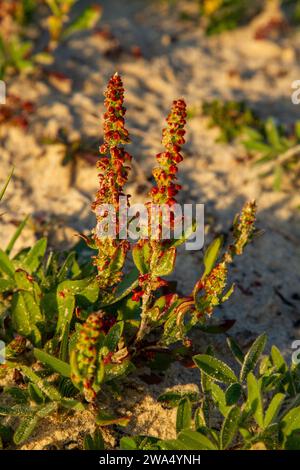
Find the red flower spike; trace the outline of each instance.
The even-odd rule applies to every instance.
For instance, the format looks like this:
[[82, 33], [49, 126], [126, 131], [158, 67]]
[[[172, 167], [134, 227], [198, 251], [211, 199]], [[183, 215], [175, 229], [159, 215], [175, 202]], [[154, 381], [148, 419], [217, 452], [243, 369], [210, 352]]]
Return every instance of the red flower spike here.
[[184, 159], [180, 153], [181, 149], [181, 145], [185, 143], [183, 136], [185, 133], [184, 127], [186, 123], [186, 105], [184, 100], [180, 99], [174, 102], [170, 113], [167, 119], [167, 127], [163, 129], [162, 138], [162, 142], [165, 147], [165, 152], [159, 153], [156, 158], [160, 166], [153, 169], [153, 174], [156, 184], [150, 192], [151, 200], [152, 204], [166, 204], [171, 207], [176, 201], [174, 197], [182, 186], [173, 184], [176, 179], [176, 175], [178, 171], [177, 164], [181, 162]]
[[[105, 94], [105, 103], [106, 111], [104, 115], [104, 142], [100, 147], [99, 151], [103, 157], [97, 162], [97, 167], [100, 171], [99, 178], [99, 188], [94, 202], [92, 208], [96, 215], [98, 223], [106, 216], [99, 216], [97, 209], [104, 204], [113, 204], [117, 213], [116, 222], [116, 232], [118, 235], [119, 225], [119, 197], [124, 195], [123, 188], [127, 181], [130, 168], [131, 157], [129, 153], [124, 150], [124, 145], [130, 143], [129, 135], [128, 131], [125, 127], [125, 122], [124, 117], [126, 110], [123, 105], [124, 99], [124, 90], [122, 80], [117, 73], [110, 78]], [[122, 274], [120, 269], [114, 267], [114, 258], [119, 257], [125, 260], [126, 254], [129, 248], [129, 243], [125, 240], [116, 240], [98, 237], [96, 231], [94, 231], [94, 239], [98, 249], [98, 255], [95, 259], [95, 264], [98, 270], [98, 280], [101, 287], [105, 288], [113, 286], [120, 281]], [[129, 200], [127, 196], [127, 203], [129, 206]]]

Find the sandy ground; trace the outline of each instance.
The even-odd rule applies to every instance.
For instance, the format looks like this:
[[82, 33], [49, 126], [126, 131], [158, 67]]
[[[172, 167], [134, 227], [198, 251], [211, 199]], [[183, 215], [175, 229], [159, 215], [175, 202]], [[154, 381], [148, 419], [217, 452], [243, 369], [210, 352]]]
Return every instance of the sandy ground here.
[[[29, 118], [29, 128], [26, 132], [14, 127], [1, 126], [1, 180], [15, 165], [15, 175], [1, 209], [5, 214], [1, 219], [1, 247], [5, 244], [15, 229], [15, 224], [27, 214], [32, 214], [32, 220], [19, 242], [18, 247], [31, 244], [38, 234], [47, 233], [53, 246], [62, 248], [76, 241], [75, 233], [92, 228], [94, 221], [89, 206], [97, 187], [96, 169], [84, 159], [78, 159], [76, 164], [61, 165], [65, 147], [59, 143], [48, 145], [45, 140], [55, 141], [60, 132], [65, 130], [69, 144], [80, 137], [93, 149], [97, 149], [97, 143], [102, 136], [103, 91], [108, 77], [117, 70], [122, 74], [126, 90], [127, 125], [133, 140], [130, 150], [136, 160], [128, 190], [138, 202], [145, 198], [155, 155], [161, 149], [160, 138], [163, 121], [174, 98], [184, 97], [190, 109], [200, 108], [202, 101], [211, 98], [243, 98], [264, 117], [271, 114], [284, 122], [293, 123], [299, 116], [299, 107], [291, 103], [291, 83], [299, 77], [300, 35], [295, 33], [275, 41], [253, 39], [255, 28], [277, 13], [273, 6], [263, 13], [248, 26], [217, 37], [205, 38], [197, 21], [178, 21], [178, 13], [184, 2], [179, 2], [178, 10], [160, 2], [109, 0], [100, 2], [104, 8], [104, 15], [100, 25], [102, 32], [81, 34], [56, 50], [56, 63], [50, 69], [63, 74], [68, 80], [54, 77], [16, 78], [8, 84], [8, 91], [35, 103], [37, 109]], [[216, 130], [208, 130], [206, 119], [197, 114], [188, 121], [188, 132], [180, 178], [183, 184], [182, 202], [205, 203], [206, 220], [211, 226], [208, 240], [215, 234], [227, 231], [235, 214], [248, 198], [258, 199], [258, 226], [266, 232], [248, 248], [245, 257], [236, 261], [230, 278], [236, 283], [235, 294], [214, 317], [237, 319], [232, 332], [244, 347], [248, 346], [258, 333], [266, 331], [271, 339], [290, 358], [292, 341], [300, 338], [299, 206], [300, 194], [286, 181], [281, 192], [272, 192], [271, 180], [258, 178], [258, 173], [244, 157], [242, 149], [235, 145], [215, 144]], [[127, 389], [128, 403], [123, 408], [134, 415], [127, 432], [173, 437], [174, 411], [164, 409], [154, 401], [162, 390], [182, 384], [193, 389], [198, 383], [198, 372], [174, 364], [167, 372], [162, 383], [150, 386], [137, 380], [137, 389]], [[58, 431], [53, 423], [43, 425], [24, 448], [42, 448], [46, 445], [77, 439], [78, 435], [92, 427], [90, 416], [70, 418]], [[180, 256], [175, 273], [181, 292], [188, 293], [201, 272], [201, 253], [185, 252]], [[203, 337], [197, 333], [195, 341], [202, 351]], [[217, 339], [217, 346], [224, 355], [222, 340]], [[111, 31], [111, 37], [102, 31]]]

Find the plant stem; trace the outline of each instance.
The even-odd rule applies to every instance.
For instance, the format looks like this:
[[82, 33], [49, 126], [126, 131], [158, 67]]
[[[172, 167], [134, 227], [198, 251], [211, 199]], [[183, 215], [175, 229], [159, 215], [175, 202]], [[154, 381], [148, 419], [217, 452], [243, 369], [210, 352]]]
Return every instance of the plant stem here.
[[135, 343], [137, 343], [141, 341], [145, 335], [147, 331], [147, 312], [150, 300], [151, 300], [151, 290], [150, 286], [148, 287], [147, 287], [142, 297], [142, 305], [141, 320]]

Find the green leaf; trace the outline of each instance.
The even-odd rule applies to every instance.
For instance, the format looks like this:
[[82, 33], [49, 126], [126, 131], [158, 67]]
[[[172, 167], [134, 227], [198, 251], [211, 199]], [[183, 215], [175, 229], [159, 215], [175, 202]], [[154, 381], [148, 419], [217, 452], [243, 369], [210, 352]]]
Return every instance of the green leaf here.
[[71, 398], [65, 397], [61, 400], [60, 400], [59, 404], [67, 409], [71, 409], [77, 411], [83, 411], [86, 409], [85, 405], [78, 400]]
[[102, 9], [98, 6], [93, 5], [91, 6], [87, 6], [83, 12], [67, 27], [63, 33], [63, 38], [66, 39], [71, 35], [77, 32], [84, 31], [82, 30], [90, 29], [94, 28], [96, 24], [99, 20], [102, 14]]
[[300, 431], [293, 431], [286, 439], [284, 445], [284, 449], [287, 450], [300, 450]]
[[300, 407], [297, 407], [292, 409], [283, 417], [281, 421], [281, 425], [285, 438], [286, 438], [293, 433], [292, 432], [300, 430]]
[[240, 376], [240, 381], [244, 381], [247, 377], [249, 372], [253, 371], [265, 347], [267, 340], [266, 334], [262, 334], [256, 339], [250, 348], [246, 355], [241, 369]]
[[0, 278], [0, 293], [4, 293], [4, 292], [12, 290], [15, 288], [15, 284], [14, 280], [10, 279], [6, 279]]
[[221, 449], [226, 449], [231, 443], [238, 431], [239, 421], [241, 413], [239, 407], [232, 407], [223, 422], [220, 435], [221, 447]]
[[233, 355], [237, 361], [239, 363], [242, 365], [244, 361], [244, 355], [242, 351], [237, 343], [232, 337], [228, 337], [227, 339], [227, 343]]
[[215, 383], [211, 383], [210, 387], [211, 391], [211, 396], [221, 414], [225, 417], [226, 417], [230, 409], [230, 408], [231, 407], [226, 404], [226, 399], [224, 391], [220, 388], [220, 386]]
[[38, 404], [40, 404], [44, 403], [45, 399], [45, 398], [43, 394], [39, 388], [34, 384], [33, 383], [29, 383], [28, 388], [28, 392], [30, 399]]
[[188, 398], [191, 402], [196, 402], [199, 400], [200, 396], [198, 392], [194, 392], [190, 391], [191, 392], [179, 391], [170, 391], [163, 394], [158, 397], [158, 402], [160, 402], [164, 403], [170, 407], [173, 407], [178, 406], [179, 402], [184, 398]]
[[287, 364], [278, 348], [277, 348], [274, 344], [271, 349], [271, 357], [273, 364], [276, 368], [277, 370], [282, 372], [287, 370]]
[[13, 438], [15, 444], [18, 445], [22, 444], [24, 441], [28, 439], [34, 430], [37, 425], [38, 421], [38, 417], [34, 414], [31, 415], [26, 417], [22, 419], [22, 420], [15, 432]]
[[103, 438], [100, 430], [98, 429], [97, 428], [93, 435], [89, 434], [87, 434], [84, 438], [83, 446], [84, 450], [104, 450], [105, 446]]
[[30, 406], [21, 404], [17, 404], [19, 405], [9, 406], [0, 406], [0, 415], [9, 416], [19, 417], [23, 416], [27, 416], [31, 414], [32, 414], [32, 410]]
[[71, 368], [69, 364], [42, 350], [35, 348], [34, 351], [34, 355], [36, 359], [47, 365], [60, 374], [64, 377], [70, 378], [71, 372]]
[[6, 250], [5, 250], [8, 256], [10, 254], [17, 240], [21, 234], [29, 218], [29, 216], [26, 216], [25, 218], [19, 225], [11, 239], [7, 246]]
[[134, 438], [126, 436], [124, 437], [122, 437], [120, 441], [120, 450], [137, 450], [137, 444]]
[[177, 247], [188, 241], [192, 234], [196, 232], [197, 226], [197, 222], [195, 221], [193, 221], [192, 225], [188, 227], [188, 228], [183, 234], [180, 238], [172, 240], [169, 246], [176, 247]]
[[65, 331], [72, 319], [75, 306], [75, 297], [71, 294], [60, 290], [58, 285], [57, 298], [58, 314], [58, 318], [56, 326], [56, 334], [61, 342]]
[[105, 338], [103, 346], [106, 346], [109, 350], [111, 352], [115, 351], [120, 340], [122, 335], [124, 324], [124, 322], [117, 322], [116, 324], [111, 327]]
[[280, 136], [277, 127], [273, 118], [268, 118], [265, 125], [265, 129], [268, 142], [275, 148], [279, 150], [282, 148]]
[[35, 245], [31, 248], [26, 257], [24, 260], [24, 266], [27, 272], [32, 273], [36, 271], [40, 265], [45, 254], [47, 246], [47, 239], [45, 238], [41, 238], [41, 239], [37, 241]]
[[269, 425], [273, 423], [277, 416], [280, 409], [282, 403], [285, 397], [285, 395], [281, 393], [277, 393], [272, 399], [266, 411], [264, 421], [264, 428], [268, 427]]
[[118, 377], [126, 375], [132, 372], [135, 368], [134, 364], [128, 359], [124, 359], [121, 363], [117, 364], [112, 364], [112, 363], [105, 365], [105, 381], [109, 381], [114, 379]]
[[176, 248], [174, 247], [169, 247], [167, 251], [163, 252], [163, 254], [159, 253], [160, 254], [153, 254], [151, 261], [151, 270], [153, 275], [156, 276], [166, 276], [172, 273], [174, 269], [176, 257]]
[[191, 412], [192, 414], [191, 404], [188, 398], [183, 398], [180, 402], [177, 410], [176, 425], [176, 432], [178, 433], [183, 430], [185, 429], [189, 429], [191, 425]]
[[149, 241], [145, 240], [144, 240], [142, 244], [137, 244], [133, 247], [132, 254], [133, 260], [137, 268], [141, 274], [144, 274], [149, 272], [150, 267], [151, 251], [151, 247]]
[[138, 279], [139, 273], [138, 268], [134, 267], [129, 274], [125, 276], [121, 282], [118, 285], [114, 293], [103, 297], [99, 307], [102, 308], [112, 305], [121, 300], [129, 294], [134, 289], [138, 286]]
[[21, 365], [21, 371], [25, 374], [27, 378], [33, 382], [44, 394], [52, 400], [57, 401], [61, 400], [61, 395], [57, 389], [46, 381], [40, 377], [28, 367], [23, 365], [22, 367]]
[[68, 273], [71, 269], [73, 265], [76, 258], [76, 253], [74, 252], [70, 252], [65, 260], [62, 265], [57, 275], [57, 282], [59, 283], [63, 282], [66, 278]]
[[240, 384], [241, 383], [232, 383], [227, 389], [225, 393], [226, 404], [227, 406], [231, 406], [237, 403], [240, 398], [242, 394], [242, 388]]
[[198, 430], [200, 428], [206, 427], [207, 425], [205, 415], [203, 408], [203, 404], [202, 402], [202, 406], [198, 407], [195, 412], [194, 418], [195, 426], [196, 430]]
[[221, 237], [216, 238], [209, 246], [205, 252], [203, 261], [204, 263], [205, 269], [202, 278], [206, 277], [211, 271], [213, 268], [218, 257], [223, 244], [223, 236], [219, 236]]
[[215, 450], [217, 449], [214, 443], [211, 442], [207, 437], [202, 434], [201, 433], [189, 430], [184, 430], [179, 434], [178, 439], [181, 443], [187, 446], [187, 449], [194, 450]]
[[0, 249], [0, 270], [10, 277], [11, 278], [13, 278], [14, 277], [15, 269], [13, 264], [7, 255], [4, 251]]
[[201, 354], [193, 357], [193, 361], [195, 362], [196, 366], [200, 368], [204, 372], [213, 379], [228, 384], [238, 382], [238, 380], [231, 368], [226, 364], [218, 359], [209, 355]]
[[116, 417], [113, 415], [102, 410], [100, 410], [96, 418], [96, 423], [100, 426], [105, 426], [115, 424], [117, 424], [121, 426], [127, 426], [131, 418], [127, 417]]
[[256, 379], [252, 372], [250, 372], [247, 377], [247, 383], [248, 397], [247, 404], [253, 415], [257, 424], [262, 428], [264, 427], [264, 418], [262, 398], [261, 391], [261, 382]]
[[36, 325], [44, 319], [41, 313], [40, 309], [31, 293], [24, 291], [13, 294], [11, 313], [13, 326], [16, 332], [23, 336], [27, 337], [36, 344], [39, 344], [41, 340], [41, 335]]
[[38, 417], [43, 418], [55, 411], [57, 410], [57, 405], [59, 405], [55, 402], [51, 402], [41, 406], [37, 409], [36, 414]]
[[14, 400], [15, 401], [19, 403], [27, 403], [28, 399], [28, 395], [25, 391], [18, 387], [5, 387], [4, 390], [4, 392], [10, 395]]
[[4, 185], [0, 191], [0, 201], [1, 201], [5, 193], [9, 183], [12, 177], [14, 171], [14, 167], [13, 167], [10, 174], [9, 175], [6, 180], [4, 184]]

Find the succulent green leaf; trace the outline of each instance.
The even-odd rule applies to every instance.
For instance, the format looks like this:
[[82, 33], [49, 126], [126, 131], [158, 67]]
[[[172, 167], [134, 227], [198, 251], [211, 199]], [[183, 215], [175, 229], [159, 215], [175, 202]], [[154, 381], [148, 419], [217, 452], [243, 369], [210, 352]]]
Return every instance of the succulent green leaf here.
[[173, 391], [169, 391], [162, 394], [158, 397], [158, 402], [164, 403], [165, 404], [170, 407], [176, 407], [183, 398], [187, 398], [192, 402], [197, 402], [200, 398], [200, 396], [198, 392]]
[[174, 269], [176, 257], [176, 248], [174, 247], [170, 247], [169, 249], [165, 251], [162, 255], [156, 255], [158, 256], [152, 258], [151, 265], [152, 274], [155, 276], [166, 276], [172, 273]]
[[105, 338], [103, 346], [106, 346], [110, 352], [111, 352], [115, 351], [119, 342], [121, 338], [124, 326], [124, 322], [117, 322], [116, 324], [111, 327]]
[[95, 27], [102, 14], [102, 10], [98, 6], [92, 5], [86, 7], [82, 13], [73, 21], [70, 24], [63, 32], [63, 38], [65, 39], [69, 37], [74, 33], [83, 31], [87, 29], [91, 29]]
[[232, 337], [228, 337], [227, 339], [227, 343], [233, 355], [237, 361], [238, 363], [242, 365], [244, 361], [244, 355], [242, 351], [237, 343]]
[[45, 380], [41, 378], [34, 372], [28, 367], [23, 365], [21, 368], [22, 372], [26, 375], [26, 377], [30, 380], [48, 397], [52, 400], [57, 401], [58, 401], [62, 398], [60, 393], [59, 392], [54, 386], [50, 384]]
[[217, 450], [216, 445], [209, 439], [204, 435], [198, 432], [189, 430], [183, 430], [179, 435], [177, 440], [182, 447], [179, 447], [179, 449], [186, 450]]
[[247, 377], [249, 373], [249, 372], [253, 371], [265, 347], [267, 340], [266, 334], [262, 334], [256, 339], [250, 348], [245, 356], [243, 364], [241, 369], [240, 376], [240, 381], [244, 381]]
[[225, 418], [221, 429], [220, 437], [221, 449], [226, 449], [231, 443], [238, 431], [240, 414], [241, 414], [239, 407], [235, 406], [231, 408], [231, 409]]
[[261, 388], [261, 382], [256, 379], [252, 372], [250, 372], [247, 377], [247, 382], [248, 398], [247, 403], [248, 407], [253, 415], [256, 422], [260, 428], [264, 428], [264, 417], [262, 397]]
[[278, 348], [274, 345], [273, 345], [271, 349], [271, 358], [274, 365], [278, 371], [285, 371], [287, 368], [287, 364]]
[[187, 397], [184, 397], [180, 402], [177, 410], [176, 423], [176, 432], [178, 433], [185, 429], [189, 429], [191, 425], [191, 414], [192, 412], [191, 403]]
[[38, 423], [38, 416], [34, 414], [32, 414], [22, 419], [14, 434], [13, 439], [15, 444], [18, 445], [22, 444], [24, 441], [28, 439], [36, 427]]
[[277, 393], [272, 399], [266, 411], [264, 421], [264, 426], [265, 428], [272, 424], [277, 417], [282, 403], [285, 397], [285, 395], [281, 393]]
[[202, 277], [204, 278], [205, 277], [210, 273], [214, 266], [218, 258], [221, 249], [223, 244], [223, 236], [219, 236], [221, 237], [216, 238], [209, 246], [205, 252], [203, 261], [204, 263], [205, 269]]
[[137, 268], [141, 274], [143, 274], [148, 273], [150, 268], [151, 248], [150, 243], [146, 240], [141, 244], [137, 244], [133, 247], [132, 254], [133, 260]]
[[227, 389], [225, 393], [226, 404], [227, 406], [231, 406], [236, 404], [240, 398], [242, 394], [242, 388], [240, 384], [241, 383], [232, 383]]
[[281, 421], [281, 425], [285, 438], [286, 438], [290, 435], [295, 431], [300, 431], [300, 407], [297, 407], [292, 409], [286, 414], [285, 414]]
[[13, 290], [15, 286], [15, 283], [13, 279], [6, 279], [0, 278], [0, 293], [2, 293]]
[[40, 361], [44, 364], [50, 367], [55, 371], [62, 375], [64, 377], [65, 377], [69, 378], [71, 373], [71, 369], [69, 364], [44, 351], [40, 349], [35, 348], [34, 351], [34, 356]]
[[14, 276], [15, 270], [14, 266], [12, 262], [4, 251], [0, 249], [0, 271], [1, 271], [5, 274], [11, 278], [15, 277]]
[[232, 383], [239, 382], [235, 374], [229, 366], [220, 360], [214, 357], [204, 354], [200, 354], [193, 357], [193, 361], [195, 362], [196, 366], [200, 368], [204, 372], [213, 379], [217, 381], [229, 384]]
[[83, 444], [84, 450], [104, 450], [105, 446], [103, 438], [100, 430], [97, 428], [93, 435], [89, 434], [86, 435], [84, 439], [84, 443]]
[[26, 257], [23, 262], [24, 267], [26, 271], [30, 273], [30, 274], [36, 271], [40, 265], [45, 254], [47, 246], [47, 239], [45, 238], [41, 238], [41, 239], [37, 241], [35, 245], [30, 249]]
[[102, 410], [100, 410], [96, 418], [96, 423], [100, 426], [105, 426], [115, 424], [117, 424], [121, 426], [127, 426], [131, 418], [127, 417], [116, 417], [113, 415]]

